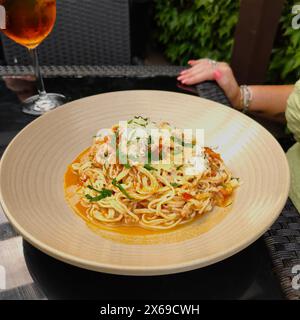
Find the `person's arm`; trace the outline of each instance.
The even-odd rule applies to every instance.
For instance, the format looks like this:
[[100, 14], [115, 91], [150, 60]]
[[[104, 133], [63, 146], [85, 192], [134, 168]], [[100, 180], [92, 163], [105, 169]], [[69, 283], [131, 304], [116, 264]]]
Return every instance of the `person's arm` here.
[[294, 85], [276, 85], [272, 86], [248, 86], [252, 92], [253, 98], [250, 106], [248, 111], [255, 112], [262, 112], [269, 115], [274, 116], [280, 115], [285, 112], [288, 98], [294, 89]]
[[[234, 108], [240, 110], [242, 109], [241, 100], [241, 92], [231, 68], [227, 63], [221, 62], [214, 64], [207, 59], [202, 59], [198, 60], [193, 60], [189, 61], [191, 68], [183, 71], [178, 77], [177, 79], [186, 85], [191, 85], [209, 80], [215, 80], [224, 91]], [[281, 86], [249, 86], [252, 93], [252, 99], [248, 112], [259, 113], [276, 118], [284, 113], [286, 109], [287, 100], [294, 87], [293, 85], [285, 85]]]

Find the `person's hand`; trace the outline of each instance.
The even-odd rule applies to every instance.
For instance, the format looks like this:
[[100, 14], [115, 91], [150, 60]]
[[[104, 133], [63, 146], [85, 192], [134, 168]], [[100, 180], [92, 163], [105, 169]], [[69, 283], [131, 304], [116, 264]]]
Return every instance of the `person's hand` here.
[[177, 79], [184, 85], [193, 85], [204, 81], [215, 80], [224, 91], [226, 95], [231, 103], [235, 108], [240, 109], [240, 104], [241, 96], [240, 89], [235, 78], [231, 68], [227, 63], [221, 62], [216, 62], [212, 60], [208, 59], [201, 59], [197, 60], [191, 60], [187, 63], [192, 67], [188, 69], [181, 72]]
[[5, 76], [7, 77], [3, 77], [3, 79], [5, 83], [7, 88], [15, 93], [21, 102], [34, 95], [36, 91], [36, 87], [35, 82], [36, 80], [34, 76]]

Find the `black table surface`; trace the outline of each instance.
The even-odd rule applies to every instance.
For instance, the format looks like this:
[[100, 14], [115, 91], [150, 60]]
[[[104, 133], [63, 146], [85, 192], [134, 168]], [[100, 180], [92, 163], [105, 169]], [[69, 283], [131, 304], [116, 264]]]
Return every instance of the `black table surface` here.
[[[164, 276], [138, 277], [120, 276], [98, 273], [78, 268], [53, 259], [33, 247], [22, 239], [21, 251], [24, 268], [15, 268], [9, 272], [11, 277], [20, 278], [18, 272], [28, 272], [29, 276], [24, 284], [20, 282], [4, 291], [0, 291], [0, 299], [144, 299], [284, 299], [279, 282], [272, 270], [272, 262], [264, 242], [262, 238], [241, 252], [219, 263], [200, 269], [184, 273]], [[140, 89], [163, 90], [195, 94], [195, 92], [186, 91], [179, 87], [175, 78], [170, 77], [138, 78], [127, 78], [123, 77], [113, 78], [86, 77], [82, 78], [50, 78], [45, 81], [48, 92], [57, 92], [65, 94], [70, 101], [87, 96], [111, 91]], [[24, 95], [24, 84], [16, 79], [0, 80], [0, 157], [10, 141], [18, 132], [35, 118], [21, 113], [20, 98], [32, 95], [35, 87], [30, 83], [25, 85], [26, 91]], [[0, 236], [0, 245], [4, 246], [6, 242], [18, 237], [10, 228], [9, 224], [4, 218], [0, 219], [0, 232], [6, 230], [4, 235]], [[5, 256], [0, 254], [0, 265], [5, 264]], [[21, 254], [15, 252], [11, 249], [11, 254]]]

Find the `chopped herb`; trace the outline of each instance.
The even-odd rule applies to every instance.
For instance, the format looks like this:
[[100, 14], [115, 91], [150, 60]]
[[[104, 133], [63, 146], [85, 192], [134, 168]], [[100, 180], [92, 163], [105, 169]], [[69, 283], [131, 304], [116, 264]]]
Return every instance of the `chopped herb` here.
[[131, 167], [131, 165], [127, 163], [125, 165], [124, 163], [124, 167], [127, 169], [130, 169]]
[[148, 118], [145, 118], [141, 116], [136, 116], [133, 118], [138, 119], [142, 119], [146, 122], [148, 122]]
[[85, 196], [90, 202], [94, 202], [99, 201], [105, 198], [112, 196], [113, 192], [110, 190], [106, 189], [102, 189], [101, 191], [94, 188], [90, 185], [89, 184], [88, 188], [99, 193], [99, 195], [95, 197], [93, 197], [87, 194]]
[[[144, 118], [141, 116], [135, 116], [134, 119], [129, 120], [128, 123], [128, 124], [132, 124], [133, 123], [140, 126], [146, 127], [146, 125], [148, 122], [148, 118]], [[146, 123], [142, 124], [144, 123], [138, 123], [137, 120], [140, 120], [141, 119]]]
[[172, 185], [170, 186], [177, 187], [180, 185], [178, 183], [169, 183]]
[[149, 171], [154, 170], [158, 170], [156, 169], [149, 164], [145, 164], [144, 167], [146, 169]]
[[99, 193], [101, 193], [101, 191], [94, 188], [94, 187], [90, 185], [86, 186], [90, 189]]
[[178, 167], [177, 165], [176, 170], [179, 170], [184, 166], [182, 165], [179, 166]]
[[151, 163], [151, 148], [152, 138], [150, 134], [148, 137], [148, 150], [147, 157], [148, 163]]
[[232, 205], [232, 202], [231, 202], [225, 206], [225, 208], [228, 207]]
[[113, 179], [112, 182], [112, 184], [120, 190], [128, 199], [132, 200], [132, 199], [127, 192], [122, 186], [120, 183], [118, 183], [116, 179]]
[[146, 128], [146, 124], [142, 124], [134, 122], [137, 124]]

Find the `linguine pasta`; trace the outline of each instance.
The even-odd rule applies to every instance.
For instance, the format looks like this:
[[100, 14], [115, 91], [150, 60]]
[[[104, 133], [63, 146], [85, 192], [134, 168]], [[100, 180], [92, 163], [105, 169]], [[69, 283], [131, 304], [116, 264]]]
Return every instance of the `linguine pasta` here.
[[[194, 136], [187, 143], [184, 131], [172, 127], [167, 123], [156, 124], [141, 117], [137, 117], [125, 123], [126, 130], [119, 124], [107, 130], [101, 130], [94, 138], [93, 144], [86, 156], [80, 158], [71, 165], [73, 173], [78, 177], [76, 191], [81, 207], [85, 208], [85, 218], [92, 222], [112, 227], [119, 226], [137, 226], [152, 230], [166, 230], [187, 223], [212, 210], [215, 206], [224, 207], [231, 205], [234, 190], [238, 185], [238, 179], [233, 177], [223, 161], [220, 155], [210, 148], [202, 147], [196, 152], [196, 144]], [[161, 130], [159, 135], [151, 133], [157, 131]], [[123, 139], [126, 134], [126, 140]]]

